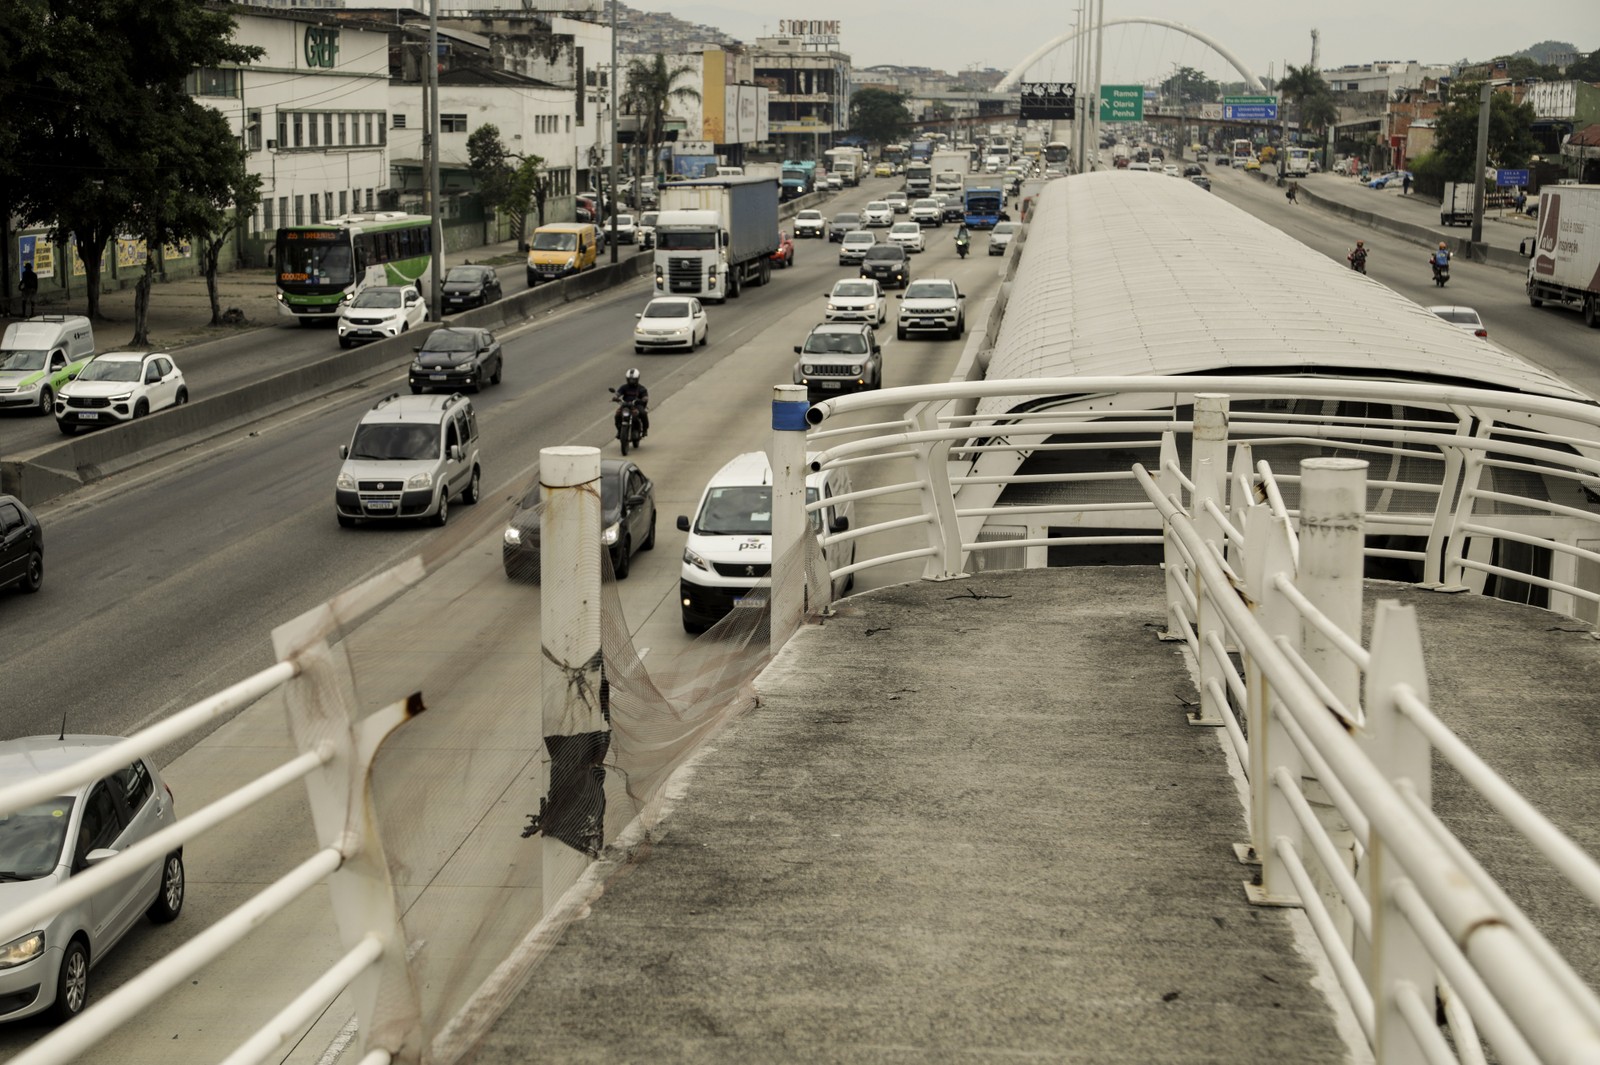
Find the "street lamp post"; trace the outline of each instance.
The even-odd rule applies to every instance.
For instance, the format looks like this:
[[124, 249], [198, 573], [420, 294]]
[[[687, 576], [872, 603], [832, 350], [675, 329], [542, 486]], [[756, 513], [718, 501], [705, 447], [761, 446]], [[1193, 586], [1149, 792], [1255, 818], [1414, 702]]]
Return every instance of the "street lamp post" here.
[[431, 234], [432, 256], [429, 306], [436, 321], [442, 316], [442, 275], [444, 264], [444, 256], [441, 199], [440, 124], [438, 85], [438, 0], [430, 0], [428, 75], [429, 81], [430, 108], [427, 133], [431, 146], [428, 178], [432, 211]]

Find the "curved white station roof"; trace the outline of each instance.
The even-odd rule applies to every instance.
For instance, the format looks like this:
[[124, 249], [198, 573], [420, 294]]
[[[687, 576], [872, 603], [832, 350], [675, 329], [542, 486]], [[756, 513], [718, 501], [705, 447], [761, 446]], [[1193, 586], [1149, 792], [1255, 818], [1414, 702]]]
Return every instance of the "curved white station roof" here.
[[[1132, 172], [1108, 171], [1056, 179], [1041, 189], [987, 370], [987, 379], [1113, 375], [1291, 374], [1384, 379], [1433, 379], [1585, 401], [1590, 399], [1541, 369], [1434, 316], [1384, 285], [1356, 273], [1187, 181]], [[982, 402], [981, 413], [996, 415], [1038, 402], [1011, 396]]]

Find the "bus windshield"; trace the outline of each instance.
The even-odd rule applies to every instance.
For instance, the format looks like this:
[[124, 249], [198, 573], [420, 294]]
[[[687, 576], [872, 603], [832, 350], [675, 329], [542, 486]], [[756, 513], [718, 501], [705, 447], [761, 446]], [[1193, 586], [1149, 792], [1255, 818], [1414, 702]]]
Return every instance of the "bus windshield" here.
[[319, 241], [280, 241], [279, 281], [344, 286], [354, 283], [353, 258], [348, 236], [341, 235], [333, 240]]

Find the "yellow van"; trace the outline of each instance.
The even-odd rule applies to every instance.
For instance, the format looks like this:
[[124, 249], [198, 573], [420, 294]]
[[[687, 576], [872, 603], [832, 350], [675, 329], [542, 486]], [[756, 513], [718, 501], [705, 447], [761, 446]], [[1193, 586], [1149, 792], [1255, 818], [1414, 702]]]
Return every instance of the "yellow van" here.
[[529, 245], [527, 264], [527, 285], [531, 288], [542, 280], [558, 279], [594, 268], [597, 262], [599, 241], [597, 227], [591, 223], [544, 224], [535, 230]]

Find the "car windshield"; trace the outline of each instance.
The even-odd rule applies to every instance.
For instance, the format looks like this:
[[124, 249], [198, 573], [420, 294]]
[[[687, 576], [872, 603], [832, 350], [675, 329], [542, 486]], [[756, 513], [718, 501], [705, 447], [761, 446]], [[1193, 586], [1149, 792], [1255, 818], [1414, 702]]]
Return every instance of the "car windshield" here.
[[45, 368], [47, 351], [42, 349], [9, 349], [0, 352], [0, 371], [36, 371]]
[[487, 270], [480, 267], [461, 266], [452, 268], [446, 273], [445, 283], [453, 283], [478, 284], [487, 278]]
[[628, 214], [620, 214], [615, 217], [618, 227], [632, 227], [634, 224], [634, 219], [632, 215]]
[[865, 258], [872, 261], [900, 261], [903, 257], [903, 250], [893, 245], [876, 245], [867, 251]]
[[914, 223], [899, 223], [892, 227], [891, 234], [915, 234], [921, 232], [921, 227]]
[[699, 251], [716, 249], [718, 234], [713, 231], [683, 231], [665, 230], [658, 232], [656, 238], [660, 249], [664, 251]]
[[871, 297], [874, 293], [874, 287], [872, 283], [859, 281], [844, 281], [836, 284], [833, 292], [833, 296], [860, 297]]
[[140, 360], [113, 359], [95, 359], [88, 364], [79, 375], [78, 380], [85, 381], [136, 382], [140, 380], [142, 366]]
[[24, 807], [14, 812], [0, 815], [0, 882], [37, 880], [50, 874], [61, 863], [74, 798], [60, 797]]
[[445, 328], [437, 330], [431, 334], [423, 346], [423, 352], [467, 352], [476, 350], [477, 342], [475, 335], [465, 331]]
[[907, 289], [905, 293], [905, 299], [932, 298], [952, 298], [955, 294], [952, 287], [948, 283], [929, 282], [914, 282]]
[[532, 245], [532, 250], [547, 251], [572, 251], [577, 249], [577, 234], [558, 232], [536, 232]]
[[846, 212], [835, 215], [834, 224], [838, 225], [843, 224], [854, 224], [859, 222], [861, 217], [859, 213], [851, 212]]
[[808, 337], [804, 347], [804, 353], [866, 354], [868, 350], [866, 339], [859, 333], [813, 333]]
[[643, 313], [644, 318], [686, 318], [690, 316], [688, 301], [678, 300], [667, 301], [658, 300], [648, 303]]
[[886, 201], [871, 202], [867, 206], [867, 210], [872, 211], [880, 211], [889, 209], [890, 205]]
[[653, 227], [656, 223], [658, 217], [657, 213], [646, 213], [641, 216], [640, 225], [649, 227]]
[[357, 308], [395, 309], [402, 307], [402, 300], [400, 291], [396, 289], [368, 289], [356, 297], [351, 306]]
[[424, 424], [371, 423], [358, 426], [350, 449], [350, 458], [357, 460], [412, 460], [433, 459], [439, 457], [439, 434], [437, 426]]
[[1016, 223], [999, 223], [994, 228], [992, 232], [996, 235], [1012, 235], [1016, 230]]
[[863, 245], [876, 244], [875, 239], [870, 233], [856, 232], [846, 233], [844, 239], [844, 243], [849, 244], [859, 244]]
[[820, 211], [812, 210], [806, 210], [801, 212], [796, 216], [797, 220], [814, 221], [820, 221], [823, 217]]
[[[766, 486], [737, 486], [710, 489], [697, 519], [695, 531], [704, 535], [771, 535], [771, 488]], [[821, 530], [820, 510], [809, 514], [813, 530]], [[816, 489], [808, 486], [806, 494], [807, 503], [815, 502], [819, 497]]]
[[929, 198], [917, 200], [915, 206], [921, 208], [935, 208], [941, 206], [939, 201]]

